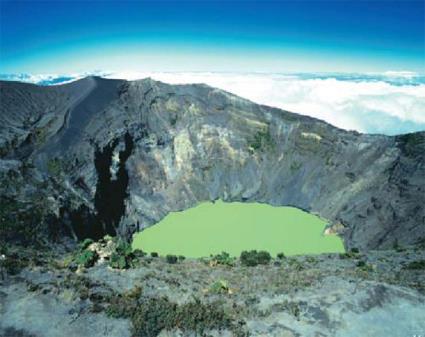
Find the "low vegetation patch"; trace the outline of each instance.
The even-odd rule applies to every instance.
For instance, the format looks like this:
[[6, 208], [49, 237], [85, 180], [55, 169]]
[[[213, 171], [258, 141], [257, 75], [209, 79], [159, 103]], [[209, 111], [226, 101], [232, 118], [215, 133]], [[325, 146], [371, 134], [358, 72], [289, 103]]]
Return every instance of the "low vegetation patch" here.
[[26, 202], [22, 202], [11, 198], [0, 196], [0, 244], [10, 243], [14, 243], [26, 245], [32, 245], [36, 244], [43, 245], [42, 241], [44, 241], [43, 236], [47, 230], [47, 226], [45, 219], [47, 216], [47, 212], [45, 208], [46, 200], [40, 196], [34, 196], [33, 200]]
[[270, 132], [269, 128], [268, 127], [263, 130], [256, 132], [253, 137], [248, 144], [249, 148], [255, 151], [258, 150], [264, 150], [272, 148], [276, 145], [275, 144]]
[[282, 252], [277, 254], [277, 258], [280, 260], [283, 260], [285, 258], [285, 254]]
[[234, 266], [236, 258], [232, 257], [226, 252], [222, 252], [222, 253], [211, 256], [210, 263], [208, 263], [212, 266], [217, 265], [221, 265]]
[[353, 248], [348, 252], [347, 252], [339, 254], [340, 259], [355, 259], [360, 258], [360, 253], [358, 248]]
[[231, 294], [232, 292], [232, 291], [229, 287], [227, 281], [223, 280], [219, 280], [211, 284], [211, 285], [208, 290], [209, 293], [218, 294]]
[[358, 268], [366, 272], [369, 272], [373, 271], [373, 266], [369, 264], [365, 261], [361, 260], [359, 260], [356, 265]]
[[242, 265], [249, 266], [256, 266], [260, 264], [263, 265], [269, 264], [270, 260], [271, 260], [271, 256], [268, 252], [264, 251], [260, 251], [253, 250], [249, 251], [243, 251], [240, 256], [240, 260]]
[[50, 175], [58, 177], [61, 173], [63, 170], [63, 165], [61, 161], [57, 158], [53, 158], [55, 159], [50, 159], [47, 163], [47, 169]]
[[87, 268], [94, 266], [94, 265], [98, 259], [98, 254], [94, 251], [85, 250], [79, 254], [76, 259], [76, 263], [79, 265], [84, 267]]
[[194, 332], [198, 336], [202, 336], [209, 330], [218, 330], [229, 329], [235, 332], [235, 336], [243, 336], [241, 326], [234, 324], [234, 319], [218, 302], [208, 303], [203, 303], [195, 297], [193, 301], [179, 305], [170, 301], [167, 297], [143, 297], [138, 293], [131, 295], [127, 294], [115, 296], [110, 302], [107, 312], [110, 316], [117, 318], [127, 318], [131, 319], [134, 337], [155, 337], [159, 335], [161, 331], [166, 330], [180, 329], [184, 332]]
[[404, 269], [417, 270], [425, 270], [425, 260], [416, 260], [418, 261], [413, 261], [404, 266]]
[[111, 254], [110, 259], [109, 265], [113, 268], [118, 269], [126, 269], [134, 266], [134, 262], [135, 254], [133, 253], [131, 245], [124, 241], [120, 241], [117, 243], [115, 251]]
[[170, 254], [166, 256], [166, 259], [167, 263], [172, 264], [176, 264], [178, 260], [178, 257], [175, 255], [170, 255]]
[[94, 241], [92, 239], [88, 238], [86, 239], [85, 239], [79, 243], [79, 246], [78, 244], [80, 250], [84, 250], [88, 248], [90, 245], [94, 243]]
[[109, 236], [107, 236], [95, 243], [92, 239], [85, 239], [78, 244], [78, 248], [67, 261], [68, 267], [72, 267], [73, 264], [87, 268], [93, 267], [98, 260], [104, 261], [108, 262], [109, 266], [115, 269], [127, 269], [135, 266], [135, 261], [140, 258], [145, 256], [146, 254], [139, 249], [133, 251], [131, 245], [124, 241], [117, 238], [113, 238]]

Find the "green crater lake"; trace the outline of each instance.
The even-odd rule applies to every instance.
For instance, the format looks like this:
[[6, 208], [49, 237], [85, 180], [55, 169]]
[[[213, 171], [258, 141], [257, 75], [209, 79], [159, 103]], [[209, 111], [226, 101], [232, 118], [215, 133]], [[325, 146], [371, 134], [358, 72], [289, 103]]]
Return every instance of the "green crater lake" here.
[[343, 242], [337, 235], [323, 235], [327, 223], [317, 216], [292, 207], [276, 207], [265, 204], [217, 201], [202, 203], [193, 208], [180, 212], [172, 212], [157, 224], [134, 235], [133, 244], [133, 249], [141, 249], [146, 252], [157, 252], [162, 255], [170, 254], [181, 255], [188, 257], [204, 257], [225, 251], [234, 256], [239, 256], [241, 251], [254, 249], [261, 250], [266, 250], [273, 255], [283, 251], [286, 255], [307, 254], [315, 254], [337, 252], [344, 252]]

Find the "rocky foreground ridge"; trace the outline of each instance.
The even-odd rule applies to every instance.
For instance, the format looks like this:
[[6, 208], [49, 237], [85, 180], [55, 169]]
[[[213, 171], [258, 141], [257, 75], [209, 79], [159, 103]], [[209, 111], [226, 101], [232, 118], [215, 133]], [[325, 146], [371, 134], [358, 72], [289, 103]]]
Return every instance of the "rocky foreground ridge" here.
[[347, 248], [383, 249], [397, 245], [415, 244], [425, 238], [425, 132], [396, 136], [370, 135], [338, 129], [320, 120], [257, 104], [206, 85], [171, 85], [147, 79], [137, 81], [111, 80], [94, 77], [88, 77], [65, 85], [45, 87], [15, 82], [0, 82], [0, 184], [2, 228], [4, 238], [15, 239], [76, 238], [100, 238], [107, 234], [118, 234], [129, 239], [133, 233], [157, 222], [171, 211], [187, 209], [202, 201], [221, 199], [228, 201], [255, 201], [278, 205], [290, 205], [313, 212], [330, 221], [331, 229], [342, 236]]
[[[421, 336], [425, 330], [425, 283], [425, 245], [388, 250], [370, 251], [365, 255], [354, 250], [349, 253], [270, 258], [255, 267], [241, 259], [230, 258], [225, 253], [204, 259], [173, 259], [156, 255], [148, 256], [139, 251], [128, 254], [118, 249], [110, 239], [106, 238], [98, 242], [85, 244], [75, 251], [45, 250], [10, 246], [0, 251], [0, 336], [5, 337], [102, 337], [319, 337], [382, 337]], [[121, 265], [114, 263], [114, 254], [118, 254], [129, 263]]]

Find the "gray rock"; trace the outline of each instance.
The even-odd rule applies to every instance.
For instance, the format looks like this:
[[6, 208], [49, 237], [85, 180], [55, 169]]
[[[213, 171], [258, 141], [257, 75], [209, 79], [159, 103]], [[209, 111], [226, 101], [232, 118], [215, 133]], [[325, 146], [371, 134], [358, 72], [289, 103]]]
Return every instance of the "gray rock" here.
[[[36, 293], [29, 294], [23, 288], [21, 284], [16, 284], [3, 288], [8, 293], [7, 297], [0, 299], [1, 318], [0, 319], [0, 333], [3, 332], [7, 336], [7, 332], [11, 336], [33, 337], [34, 336], [52, 337], [65, 336], [69, 337], [96, 336], [119, 336], [123, 337], [131, 335], [130, 331], [131, 327], [127, 320], [110, 318], [104, 313], [94, 314], [84, 309], [81, 303], [73, 301], [63, 297], [55, 296], [50, 294]], [[15, 336], [11, 333], [15, 331]]]

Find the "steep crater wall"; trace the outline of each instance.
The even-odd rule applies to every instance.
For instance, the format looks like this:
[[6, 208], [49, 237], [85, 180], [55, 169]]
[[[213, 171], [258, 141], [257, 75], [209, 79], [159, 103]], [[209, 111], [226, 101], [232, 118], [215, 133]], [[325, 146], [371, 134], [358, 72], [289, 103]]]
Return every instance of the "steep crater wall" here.
[[[90, 101], [90, 117], [85, 121], [63, 158], [43, 150], [61, 144], [60, 133], [47, 138], [43, 144], [32, 152], [28, 160], [48, 162], [54, 159], [60, 161], [61, 175], [55, 181], [63, 187], [64, 192], [57, 202], [65, 213], [72, 214], [70, 223], [78, 237], [93, 236], [116, 232], [129, 238], [133, 233], [157, 222], [170, 212], [189, 208], [200, 202], [219, 198], [229, 201], [255, 201], [278, 205], [294, 206], [317, 214], [330, 221], [334, 230], [344, 237], [346, 246], [366, 249], [390, 247], [394, 244], [409, 244], [425, 238], [424, 184], [425, 178], [425, 133], [391, 137], [376, 135], [364, 135], [338, 129], [319, 120], [256, 104], [205, 85], [189, 85], [173, 86], [148, 79], [134, 82], [114, 81], [92, 78], [98, 90], [92, 90]], [[59, 89], [70, 97], [65, 85]], [[19, 89], [33, 91], [33, 85]], [[81, 105], [74, 106], [82, 114]]]

